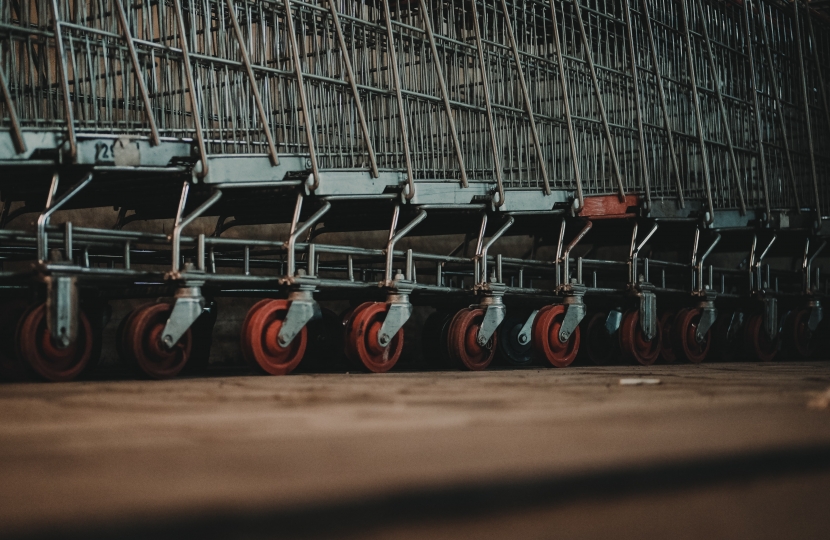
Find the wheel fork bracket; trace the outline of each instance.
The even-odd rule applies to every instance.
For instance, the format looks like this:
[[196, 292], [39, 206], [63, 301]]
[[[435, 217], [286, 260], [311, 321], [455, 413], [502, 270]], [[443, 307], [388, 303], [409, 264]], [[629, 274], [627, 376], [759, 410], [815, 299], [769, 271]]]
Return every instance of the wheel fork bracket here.
[[485, 308], [485, 313], [476, 338], [478, 344], [483, 347], [486, 346], [506, 316], [506, 308], [502, 301], [501, 296], [487, 296], [482, 299], [481, 307]]
[[78, 329], [78, 315], [79, 311], [78, 300], [77, 279], [72, 276], [49, 276], [45, 278], [47, 287], [47, 324], [50, 335], [54, 343], [60, 347], [65, 348], [72, 344], [77, 337]]
[[823, 319], [823, 309], [819, 301], [815, 299], [809, 307], [810, 311], [810, 316], [808, 320], [808, 327], [811, 332], [815, 332], [819, 325]]
[[717, 310], [712, 303], [706, 303], [705, 305], [701, 306], [702, 310], [701, 316], [696, 329], [695, 338], [698, 343], [703, 343], [705, 340], [707, 332], [708, 332], [717, 319]]
[[778, 330], [778, 318], [777, 299], [773, 297], [765, 297], [763, 300], [763, 317], [764, 329], [771, 340], [776, 338]]
[[288, 347], [295, 338], [310, 321], [322, 318], [322, 312], [320, 306], [313, 298], [314, 285], [301, 285], [299, 288], [291, 292], [288, 298], [290, 304], [278, 336], [278, 342], [279, 346], [284, 348]]
[[559, 337], [560, 341], [564, 343], [568, 340], [586, 315], [587, 310], [583, 301], [583, 297], [580, 293], [580, 295], [565, 296], [564, 302], [566, 310], [565, 315], [560, 328]]
[[521, 345], [525, 345], [530, 342], [531, 338], [533, 324], [537, 315], [540, 310], [534, 310], [530, 315], [522, 327], [517, 337], [518, 340]]
[[161, 340], [166, 347], [171, 348], [177, 343], [203, 312], [205, 306], [205, 302], [204, 298], [201, 294], [200, 286], [186, 286], [177, 290], [174, 299], [173, 308], [163, 331]]
[[639, 294], [640, 299], [639, 308], [640, 326], [647, 340], [650, 341], [656, 336], [657, 330], [657, 323], [656, 314], [657, 310], [656, 301], [656, 295], [651, 290], [642, 290]]
[[399, 295], [390, 295], [391, 298], [387, 300], [389, 307], [384, 321], [378, 335], [378, 341], [381, 346], [385, 346], [389, 344], [394, 337], [412, 315], [412, 306], [408, 299], [408, 295], [397, 294]]

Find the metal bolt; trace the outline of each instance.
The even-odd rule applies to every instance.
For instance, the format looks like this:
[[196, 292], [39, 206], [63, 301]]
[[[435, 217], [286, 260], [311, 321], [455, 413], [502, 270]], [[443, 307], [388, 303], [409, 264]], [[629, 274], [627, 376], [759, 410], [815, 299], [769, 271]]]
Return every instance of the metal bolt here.
[[527, 335], [521, 334], [518, 336], [518, 340], [520, 344], [526, 344], [528, 340], [528, 337], [526, 336]]
[[385, 347], [390, 342], [390, 338], [385, 334], [383, 334], [378, 337], [378, 341], [380, 345]]

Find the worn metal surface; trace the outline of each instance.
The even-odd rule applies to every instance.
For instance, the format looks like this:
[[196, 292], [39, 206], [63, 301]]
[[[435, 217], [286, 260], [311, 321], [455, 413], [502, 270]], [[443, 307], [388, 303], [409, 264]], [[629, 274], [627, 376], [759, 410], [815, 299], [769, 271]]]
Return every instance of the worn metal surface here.
[[[798, 531], [820, 526], [827, 532], [826, 497], [815, 500], [817, 489], [828, 485], [827, 465], [830, 454], [830, 364], [822, 362], [500, 371], [481, 373], [432, 372], [377, 375], [301, 375], [281, 378], [233, 376], [159, 382], [101, 381], [55, 385], [9, 384], [0, 386], [0, 515], [4, 535], [50, 532], [60, 537], [94, 530], [121, 537], [145, 534], [276, 537], [306, 530], [328, 537], [348, 533], [365, 538], [390, 526], [395, 537], [409, 530], [447, 534], [437, 519], [450, 520], [454, 532], [486, 537], [482, 522], [510, 538], [505, 527], [554, 527], [561, 522], [579, 538], [615, 525], [655, 532], [670, 527], [662, 511], [676, 513], [690, 536], [710, 530], [716, 536], [777, 516]], [[691, 500], [690, 513], [720, 506], [716, 514], [693, 521], [677, 508]], [[659, 379], [660, 385], [620, 386], [620, 378]]]

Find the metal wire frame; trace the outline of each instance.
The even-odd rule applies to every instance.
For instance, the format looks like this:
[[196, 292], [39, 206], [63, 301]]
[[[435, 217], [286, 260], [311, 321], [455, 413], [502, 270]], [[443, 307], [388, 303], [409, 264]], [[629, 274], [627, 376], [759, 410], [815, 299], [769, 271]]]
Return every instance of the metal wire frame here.
[[276, 165], [280, 153], [306, 155], [316, 183], [319, 169], [405, 170], [410, 181], [495, 182], [499, 189], [564, 189], [587, 195], [641, 193], [648, 199], [700, 199], [713, 209], [815, 208], [827, 215], [825, 176], [829, 170], [830, 118], [824, 76], [830, 56], [826, 25], [803, 6], [768, 0], [751, 0], [742, 4], [713, 0], [565, 0], [417, 0], [189, 0], [133, 2], [118, 0], [33, 0], [27, 3], [5, 1], [0, 8], [0, 65], [6, 84], [1, 102], [3, 127], [17, 123], [16, 135], [29, 128], [63, 130], [72, 145], [76, 133], [108, 133], [148, 137], [155, 143], [168, 138], [197, 141], [204, 175], [210, 154], [268, 154]]

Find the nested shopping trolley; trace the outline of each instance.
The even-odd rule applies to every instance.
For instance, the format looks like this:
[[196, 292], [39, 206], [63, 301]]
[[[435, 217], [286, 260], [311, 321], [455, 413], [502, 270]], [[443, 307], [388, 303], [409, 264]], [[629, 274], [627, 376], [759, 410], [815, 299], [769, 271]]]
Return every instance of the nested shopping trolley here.
[[[569, 366], [579, 355], [596, 364], [622, 357], [647, 365], [659, 360], [700, 362], [709, 356], [771, 359], [782, 351], [808, 358], [819, 348], [825, 290], [816, 261], [826, 244], [830, 117], [827, 96], [830, 20], [805, 1], [635, 0], [14, 0], [0, 4], [0, 296], [0, 367], [7, 378], [31, 373], [49, 380], [72, 380], [96, 364], [109, 299], [148, 298], [118, 324], [118, 353], [147, 377], [166, 378], [205, 358], [218, 296], [260, 296], [240, 328], [243, 357], [268, 374], [289, 374], [317, 342], [314, 332], [335, 332], [338, 352], [369, 371], [387, 372], [400, 358], [414, 304], [436, 308], [423, 325], [424, 354], [431, 363], [484, 370], [496, 356], [513, 365]], [[134, 223], [173, 219], [170, 234], [150, 232]], [[353, 306], [338, 318], [317, 302], [345, 299]], [[100, 214], [84, 210], [104, 207], [117, 209], [115, 223], [102, 227]], [[440, 253], [435, 237], [458, 237], [458, 246]], [[212, 232], [194, 233], [196, 218], [213, 218]]]

